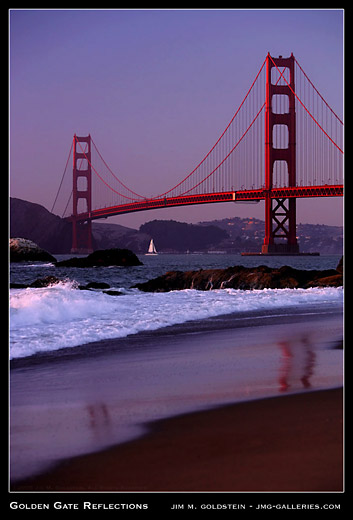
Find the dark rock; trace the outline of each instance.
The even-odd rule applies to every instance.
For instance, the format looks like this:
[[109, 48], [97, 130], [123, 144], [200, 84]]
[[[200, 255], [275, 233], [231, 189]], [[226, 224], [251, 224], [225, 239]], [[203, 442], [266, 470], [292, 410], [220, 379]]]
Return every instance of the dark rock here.
[[344, 348], [343, 339], [343, 338], [341, 339], [335, 343], [334, 344], [332, 347], [333, 350], [342, 350]]
[[321, 287], [329, 286], [336, 287], [343, 285], [343, 277], [335, 270], [298, 270], [288, 266], [284, 266], [279, 268], [271, 268], [266, 266], [252, 267], [235, 266], [224, 269], [213, 269], [183, 272], [181, 271], [171, 271], [159, 277], [143, 283], [136, 284], [134, 287], [146, 292], [166, 292], [174, 290], [192, 289], [203, 290], [230, 288], [245, 290], [272, 288], [298, 288]]
[[110, 287], [110, 285], [104, 282], [90, 282], [85, 286], [85, 289], [109, 289]]
[[343, 262], [343, 256], [342, 256], [336, 268], [336, 271], [341, 274], [343, 274], [343, 267], [344, 269]]
[[89, 282], [88, 284], [83, 286], [79, 284], [78, 289], [80, 290], [84, 290], [101, 289], [104, 294], [112, 295], [113, 296], [121, 295], [124, 294], [119, 291], [115, 290], [110, 290], [110, 288], [109, 284], [102, 282]]
[[35, 261], [56, 262], [56, 259], [49, 253], [30, 240], [22, 238], [11, 238], [9, 242], [10, 256], [10, 262]]
[[82, 258], [78, 258], [76, 257], [56, 263], [56, 267], [78, 267], [80, 268], [106, 266], [136, 266], [143, 265], [134, 253], [127, 249], [123, 249], [113, 248], [115, 249], [99, 250], [95, 251], [86, 257]]
[[14, 289], [35, 288], [41, 288], [56, 284], [62, 282], [62, 280], [54, 276], [49, 275], [43, 278], [40, 278], [36, 280], [30, 284], [12, 283], [10, 283], [10, 288]]
[[46, 287], [60, 283], [62, 280], [54, 276], [50, 275], [43, 278], [40, 278], [31, 283], [28, 287], [35, 288], [41, 288]]
[[28, 287], [28, 284], [24, 284], [12, 282], [10, 284], [10, 289], [23, 289]]
[[337, 273], [330, 276], [327, 276], [319, 277], [311, 281], [308, 285], [308, 287], [338, 287], [343, 285], [342, 274]]
[[118, 296], [123, 295], [123, 293], [119, 291], [115, 290], [103, 290], [104, 294], [107, 294], [113, 296]]
[[[46, 287], [60, 283], [62, 280], [54, 276], [50, 275], [43, 278], [39, 278], [30, 284], [10, 283], [10, 288], [13, 289], [38, 288]], [[105, 293], [113, 296], [122, 295], [121, 291], [114, 290], [110, 290], [110, 285], [104, 282], [90, 282], [85, 285], [76, 285], [76, 288], [80, 290], [84, 290], [101, 289]]]

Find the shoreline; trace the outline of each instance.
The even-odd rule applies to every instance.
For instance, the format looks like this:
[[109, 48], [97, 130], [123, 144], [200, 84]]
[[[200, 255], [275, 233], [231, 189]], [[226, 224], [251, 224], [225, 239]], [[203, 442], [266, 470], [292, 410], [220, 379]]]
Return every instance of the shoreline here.
[[[212, 425], [207, 437], [214, 435], [217, 430], [213, 416], [221, 408], [259, 406], [260, 417], [264, 415], [263, 407], [274, 399], [298, 401], [308, 395], [327, 391], [334, 395], [343, 383], [342, 362], [342, 309], [326, 305], [307, 308], [273, 310], [269, 312], [238, 315], [224, 315], [138, 334], [125, 338], [100, 342], [76, 349], [66, 349], [60, 353], [16, 360], [11, 366], [11, 490], [19, 490], [19, 486], [37, 482], [48, 490], [43, 475], [52, 475], [51, 468], [70, 466], [78, 460], [99, 459], [111, 450], [132, 449], [132, 460], [139, 460], [139, 451], [146, 441], [146, 429], [148, 438], [155, 435], [155, 427], [171, 423], [180, 416], [191, 417], [190, 428], [203, 445], [203, 429], [198, 426], [202, 413]], [[227, 424], [233, 421], [232, 417], [220, 420], [218, 445], [222, 446], [227, 436]], [[99, 485], [101, 469], [94, 469], [92, 475], [90, 486]], [[84, 473], [78, 468], [77, 486], [86, 486]], [[173, 451], [164, 451], [163, 460], [173, 459]], [[309, 413], [305, 420], [310, 434], [312, 418]], [[207, 450], [200, 458], [202, 468], [207, 462]], [[189, 439], [185, 436], [180, 447], [190, 445]], [[199, 484], [210, 490], [210, 484], [201, 480]], [[253, 416], [253, 429], [260, 428]], [[300, 411], [295, 405], [290, 417]], [[259, 438], [254, 445], [260, 447], [263, 442]], [[160, 448], [153, 444], [155, 450], [158, 456]], [[171, 486], [180, 485], [175, 479]], [[127, 474], [127, 466], [122, 471]]]
[[149, 423], [147, 433], [138, 439], [90, 454], [75, 457], [65, 460], [52, 470], [35, 477], [18, 482], [11, 486], [11, 491], [87, 491], [152, 492], [156, 491], [197, 492], [243, 492], [280, 491], [317, 492], [343, 492], [343, 387], [327, 390], [311, 391], [218, 406], [207, 410], [192, 412]]
[[307, 304], [286, 307], [277, 307], [268, 309], [239, 311], [221, 314], [204, 318], [197, 318], [170, 325], [165, 325], [159, 328], [150, 330], [144, 330], [124, 336], [115, 338], [106, 338], [70, 347], [63, 347], [56, 350], [51, 350], [40, 352], [27, 356], [11, 358], [9, 362], [10, 370], [61, 359], [77, 358], [104, 354], [107, 349], [112, 353], [120, 349], [124, 350], [131, 344], [141, 346], [145, 341], [149, 342], [156, 338], [189, 334], [199, 334], [247, 327], [251, 328], [259, 326], [276, 324], [280, 319], [283, 324], [290, 324], [294, 321], [301, 321], [307, 318], [321, 320], [323, 316], [332, 317], [342, 317], [342, 332], [341, 337], [343, 337], [343, 304], [321, 303]]

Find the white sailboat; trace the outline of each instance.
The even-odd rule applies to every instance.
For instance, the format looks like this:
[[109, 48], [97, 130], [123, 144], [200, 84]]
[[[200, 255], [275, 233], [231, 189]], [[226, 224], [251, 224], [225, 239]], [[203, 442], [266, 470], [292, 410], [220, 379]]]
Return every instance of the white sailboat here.
[[158, 255], [158, 253], [156, 249], [152, 238], [149, 245], [148, 252], [144, 254], [147, 255]]

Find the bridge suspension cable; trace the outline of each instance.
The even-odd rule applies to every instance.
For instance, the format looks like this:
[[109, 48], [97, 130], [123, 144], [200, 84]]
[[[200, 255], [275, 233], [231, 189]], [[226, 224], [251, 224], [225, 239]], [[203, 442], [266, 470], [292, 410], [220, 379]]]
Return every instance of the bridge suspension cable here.
[[[204, 157], [189, 174], [173, 187], [166, 191], [150, 198], [156, 199], [164, 197], [172, 193], [183, 184], [191, 178], [210, 157], [212, 153], [225, 137], [227, 133], [231, 128], [235, 120], [245, 103], [253, 89], [260, 75], [264, 68], [267, 59], [265, 59], [244, 98], [228, 124], [216, 142]], [[213, 173], [220, 167], [236, 148], [257, 118], [259, 114], [264, 106], [264, 102], [259, 111], [245, 130], [244, 129], [241, 136], [237, 141], [236, 145], [231, 150], [224, 159], [219, 162], [217, 166], [213, 168], [211, 172], [193, 186], [180, 194], [185, 194], [190, 192], [212, 176]], [[228, 149], [229, 147], [229, 140], [228, 142]]]
[[51, 210], [51, 212], [53, 212], [58, 199], [59, 194], [61, 190], [65, 177], [67, 169], [71, 155], [73, 147], [73, 142], [71, 142], [71, 145], [69, 153], [64, 170], [63, 174], [61, 178], [60, 184], [55, 197]]
[[[97, 147], [92, 137], [91, 136], [91, 141], [94, 147], [100, 158], [108, 170], [114, 178], [119, 184], [129, 192], [134, 195], [138, 198], [140, 199], [144, 199], [145, 197], [141, 195], [138, 194], [126, 186], [115, 174], [111, 169], [102, 156]], [[110, 186], [108, 187], [114, 191], [112, 187]]]
[[[302, 106], [315, 123], [322, 131], [326, 136], [333, 144], [343, 155], [343, 151], [335, 142], [324, 129], [317, 120], [308, 109], [302, 101], [297, 94], [292, 88], [283, 74], [279, 69], [273, 60], [271, 56], [270, 57], [270, 58], [276, 69], [287, 85], [298, 101]], [[329, 106], [319, 93], [315, 87], [314, 87], [316, 92], [320, 95], [320, 98], [324, 101], [327, 106], [339, 121], [343, 124], [342, 122]], [[311, 82], [309, 83], [313, 86]], [[307, 79], [308, 79], [306, 75], [305, 75]]]
[[[80, 141], [77, 140], [77, 144], [78, 143], [82, 153], [87, 161], [87, 162], [91, 167], [91, 168], [99, 179], [103, 182], [103, 184], [116, 194], [123, 198], [127, 200], [134, 201], [136, 201], [136, 198], [133, 198], [123, 194], [114, 188], [106, 181], [104, 179], [97, 170], [92, 164], [82, 146], [80, 142]], [[121, 185], [125, 187], [125, 185], [115, 177], [119, 182]], [[134, 193], [128, 187], [127, 189], [129, 192]]]
[[254, 118], [233, 147], [220, 163], [204, 178], [200, 181], [194, 186], [186, 191], [181, 193], [180, 195], [185, 195], [192, 191], [194, 189], [198, 187], [203, 183], [209, 179], [223, 164], [230, 156], [235, 150], [241, 142], [253, 125], [264, 108], [265, 106], [265, 101]]
[[296, 65], [297, 65], [302, 73], [315, 91], [319, 96], [323, 102], [324, 102], [327, 107], [342, 125], [344, 124], [340, 118], [338, 116], [333, 110], [320, 93], [317, 89], [313, 84], [310, 79], [304, 71], [303, 69], [296, 58], [294, 58], [295, 60]]

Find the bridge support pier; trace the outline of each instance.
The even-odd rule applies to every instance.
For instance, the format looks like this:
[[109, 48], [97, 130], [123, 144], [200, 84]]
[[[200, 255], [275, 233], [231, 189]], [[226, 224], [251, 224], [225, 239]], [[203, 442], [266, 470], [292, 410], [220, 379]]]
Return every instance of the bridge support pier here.
[[[91, 170], [91, 138], [89, 134], [87, 137], [79, 137], [75, 134], [73, 140], [73, 190], [72, 194], [73, 198], [72, 231], [72, 244], [71, 253], [87, 254], [93, 252], [92, 233], [91, 221], [88, 219], [84, 222], [77, 219], [77, 214], [85, 212], [90, 216], [92, 205], [92, 193]], [[79, 206], [81, 199], [85, 205], [85, 209], [79, 211]]]
[[[262, 254], [299, 254], [299, 247], [296, 236], [296, 198], [280, 199], [274, 199], [267, 197], [265, 201], [265, 238], [262, 250]], [[274, 241], [276, 237], [283, 241], [279, 242]]]
[[[262, 249], [262, 254], [299, 254], [299, 248], [296, 237], [296, 198], [278, 199], [271, 197], [275, 166], [277, 161], [286, 164], [288, 176], [288, 187], [296, 187], [296, 116], [295, 109], [294, 58], [293, 54], [288, 58], [272, 58], [268, 52], [266, 63], [266, 101], [265, 124], [265, 189], [267, 194], [265, 202], [265, 237]], [[278, 80], [274, 81], [272, 69], [277, 67], [283, 72], [289, 68], [289, 86]], [[276, 103], [274, 96], [282, 98], [281, 103]], [[287, 139], [280, 136], [287, 130]], [[286, 107], [281, 110], [277, 107]], [[287, 98], [285, 103], [283, 98]], [[281, 127], [277, 131], [276, 127]]]
[[92, 235], [91, 222], [80, 222], [76, 220], [72, 219], [72, 242], [71, 253], [82, 254], [88, 254], [93, 252]]

